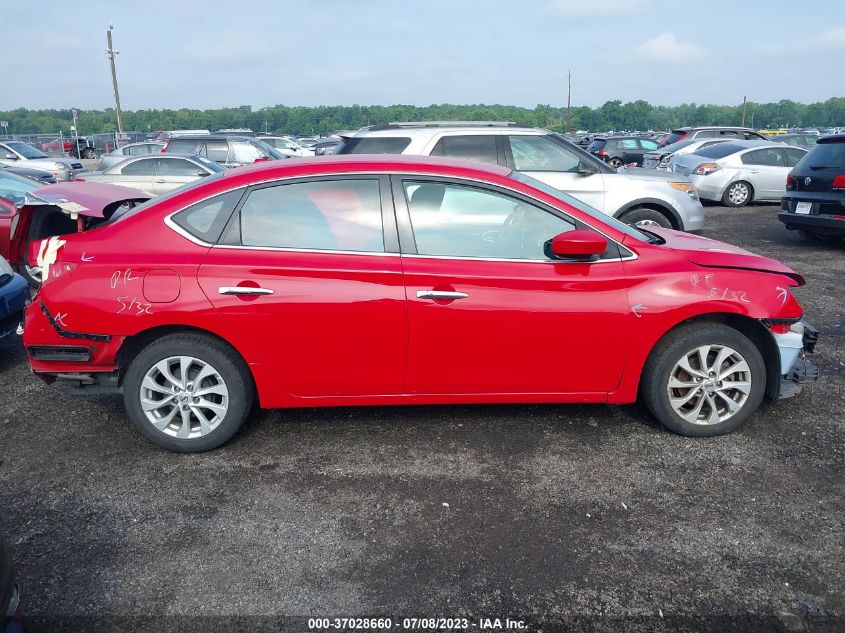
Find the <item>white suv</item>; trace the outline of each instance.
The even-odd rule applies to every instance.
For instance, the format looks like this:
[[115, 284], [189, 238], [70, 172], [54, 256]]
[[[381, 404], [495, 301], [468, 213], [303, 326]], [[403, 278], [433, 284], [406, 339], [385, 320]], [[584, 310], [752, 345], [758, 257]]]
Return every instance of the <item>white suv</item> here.
[[526, 174], [570, 194], [600, 211], [630, 224], [655, 224], [668, 228], [698, 233], [703, 227], [704, 212], [695, 189], [687, 178], [653, 169], [623, 168], [615, 170], [557, 134], [544, 129], [520, 127], [500, 122], [423, 122], [419, 123], [394, 123], [369, 127], [342, 137], [344, 142], [336, 154], [409, 154], [453, 157], [503, 165]]

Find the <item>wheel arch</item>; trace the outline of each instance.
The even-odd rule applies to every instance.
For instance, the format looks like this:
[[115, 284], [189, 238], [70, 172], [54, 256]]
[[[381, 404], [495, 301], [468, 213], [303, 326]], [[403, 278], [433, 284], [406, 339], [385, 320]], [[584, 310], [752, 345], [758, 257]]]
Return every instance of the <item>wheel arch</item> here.
[[747, 337], [759, 350], [763, 358], [766, 369], [766, 382], [765, 395], [771, 399], [777, 399], [780, 385], [780, 352], [774, 339], [766, 326], [757, 319], [737, 313], [723, 312], [712, 312], [699, 315], [680, 321], [663, 333], [653, 344], [640, 371], [637, 381], [639, 395], [643, 373], [646, 365], [651, 362], [652, 357], [660, 342], [679, 328], [696, 323], [719, 323], [735, 329]]
[[747, 204], [749, 204], [756, 201], [756, 189], [753, 183], [748, 178], [743, 175], [742, 177], [738, 177], [730, 181], [725, 187], [722, 192], [721, 198], [725, 196], [730, 187], [737, 183], [741, 182], [745, 184], [749, 187], [750, 191], [750, 196]]
[[180, 333], [203, 335], [224, 345], [237, 355], [249, 371], [256, 394], [260, 393], [258, 386], [259, 381], [252, 367], [242, 353], [225, 338], [219, 334], [210, 330], [196, 326], [181, 324], [170, 324], [152, 327], [141, 331], [124, 339], [115, 357], [120, 370], [121, 381], [123, 376], [131, 363], [143, 349], [156, 340], [168, 335]]
[[614, 218], [619, 219], [626, 213], [637, 208], [647, 208], [658, 212], [665, 216], [670, 222], [674, 230], [683, 230], [683, 223], [677, 211], [664, 201], [656, 198], [640, 198], [628, 202], [617, 210], [613, 215]]

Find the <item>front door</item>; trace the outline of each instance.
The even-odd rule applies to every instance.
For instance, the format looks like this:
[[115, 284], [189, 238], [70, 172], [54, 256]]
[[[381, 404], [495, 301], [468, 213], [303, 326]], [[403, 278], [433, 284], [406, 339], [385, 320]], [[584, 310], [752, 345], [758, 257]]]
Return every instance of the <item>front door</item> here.
[[198, 273], [205, 294], [228, 321], [230, 341], [274, 374], [281, 389], [297, 396], [348, 396], [402, 393], [404, 378], [407, 336], [405, 297], [393, 215], [382, 212], [386, 180], [378, 175], [277, 182], [250, 188], [219, 244], [211, 248]]
[[501, 191], [458, 181], [442, 181], [409, 177], [394, 177], [394, 196], [403, 232], [403, 264], [408, 302], [409, 336], [407, 391], [412, 394], [581, 394], [584, 400], [599, 401], [618, 384], [622, 372], [626, 343], [625, 325], [630, 315], [620, 255], [612, 243], [605, 259], [592, 263], [555, 263], [544, 254], [545, 242], [560, 233], [580, 227], [577, 221]]

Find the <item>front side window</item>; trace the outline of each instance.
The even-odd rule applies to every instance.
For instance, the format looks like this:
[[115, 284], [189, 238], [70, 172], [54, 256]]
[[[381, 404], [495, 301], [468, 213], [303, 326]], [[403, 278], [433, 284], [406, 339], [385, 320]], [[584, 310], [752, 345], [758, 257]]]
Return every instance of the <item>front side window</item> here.
[[618, 141], [618, 148], [622, 149], [631, 150], [635, 150], [639, 148], [638, 143], [636, 139], [622, 139]]
[[207, 243], [216, 243], [225, 225], [243, 193], [243, 188], [216, 196], [195, 204], [179, 212], [172, 216], [172, 221], [195, 237]]
[[431, 152], [431, 156], [442, 156], [495, 164], [498, 163], [496, 144], [496, 136], [490, 135], [458, 135], [442, 137], [437, 143]]
[[781, 167], [785, 166], [783, 155], [779, 149], [771, 148], [766, 148], [745, 153], [741, 158], [743, 164], [766, 166], [774, 166]]
[[171, 158], [162, 158], [158, 159], [157, 174], [163, 176], [196, 176], [200, 171], [204, 171], [197, 165], [188, 160]]
[[558, 234], [575, 229], [575, 223], [564, 219], [545, 210], [506, 195], [470, 186], [443, 183], [405, 180], [403, 184], [418, 254], [432, 256], [507, 259], [548, 260], [544, 250], [546, 243]]
[[228, 243], [239, 243], [245, 246], [369, 252], [384, 252], [380, 184], [376, 179], [345, 179], [332, 181], [320, 181], [274, 185], [254, 190], [248, 196], [239, 212], [239, 221], [232, 229], [241, 233], [239, 238], [234, 234], [227, 238]]
[[17, 141], [7, 142], [7, 146], [25, 158], [28, 159], [49, 158], [47, 155], [33, 147], [25, 143]]
[[574, 152], [542, 136], [519, 135], [507, 136], [513, 158], [515, 169], [521, 171], [541, 171], [568, 172], [577, 173], [581, 159]]
[[639, 143], [642, 149], [649, 150], [654, 150], [658, 149], [658, 144], [652, 140], [646, 139], [639, 139]]
[[265, 155], [260, 148], [250, 143], [241, 141], [233, 141], [232, 146], [233, 162], [242, 163], [252, 163], [261, 158], [265, 158]]
[[171, 140], [166, 147], [166, 152], [171, 153], [191, 154], [200, 153], [199, 146], [203, 143], [201, 141], [190, 139], [180, 139], [176, 138]]

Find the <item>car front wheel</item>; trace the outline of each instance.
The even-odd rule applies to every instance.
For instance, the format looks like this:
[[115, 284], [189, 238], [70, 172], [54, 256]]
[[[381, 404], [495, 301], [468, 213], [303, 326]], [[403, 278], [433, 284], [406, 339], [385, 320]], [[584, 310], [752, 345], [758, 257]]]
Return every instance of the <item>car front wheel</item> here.
[[735, 329], [721, 324], [703, 323], [679, 328], [663, 339], [653, 351], [644, 370], [641, 383], [641, 395], [648, 409], [664, 427], [681, 435], [695, 437], [722, 435], [733, 431], [741, 426], [756, 412], [764, 396], [766, 379], [765, 366], [761, 353], [752, 341]]
[[140, 352], [130, 364], [123, 383], [124, 401], [129, 418], [142, 434], [156, 445], [175, 452], [202, 452], [216, 448], [228, 441], [242, 426], [252, 406], [254, 391], [249, 370], [239, 355], [221, 341], [200, 334], [180, 333], [166, 336], [150, 344]]

